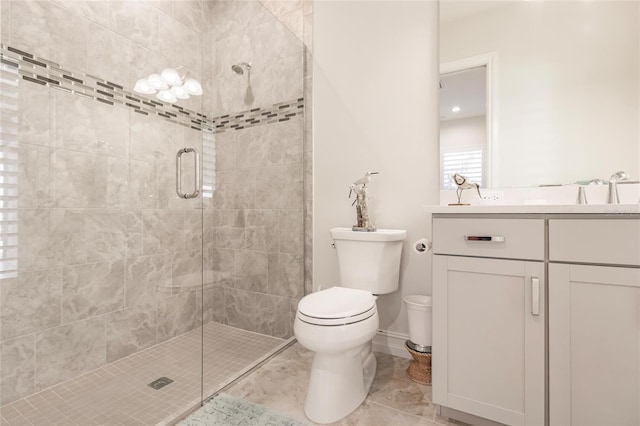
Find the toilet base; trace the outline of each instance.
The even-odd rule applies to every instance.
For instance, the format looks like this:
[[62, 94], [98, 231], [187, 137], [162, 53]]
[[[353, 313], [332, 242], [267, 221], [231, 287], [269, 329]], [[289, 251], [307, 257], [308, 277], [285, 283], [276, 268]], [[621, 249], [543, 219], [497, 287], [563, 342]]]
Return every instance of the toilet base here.
[[413, 360], [407, 369], [406, 373], [408, 378], [413, 381], [420, 384], [428, 385], [432, 385], [432, 370], [431, 365], [432, 357], [431, 353], [425, 353], [416, 351], [410, 348], [408, 344], [405, 343], [405, 347], [412, 356]]
[[304, 408], [306, 416], [315, 423], [325, 424], [335, 422], [345, 417], [361, 405], [368, 393], [376, 373], [377, 363], [371, 348], [371, 341], [364, 346], [341, 354], [328, 354], [316, 353], [314, 356], [307, 395]]

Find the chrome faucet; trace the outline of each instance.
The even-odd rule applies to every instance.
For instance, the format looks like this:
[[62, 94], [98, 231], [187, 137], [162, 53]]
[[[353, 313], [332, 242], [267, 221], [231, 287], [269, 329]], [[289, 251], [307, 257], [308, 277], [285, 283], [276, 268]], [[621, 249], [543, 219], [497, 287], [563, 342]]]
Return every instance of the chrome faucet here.
[[352, 205], [356, 205], [357, 224], [352, 227], [352, 231], [369, 232], [376, 232], [376, 227], [371, 222], [368, 211], [368, 205], [367, 201], [368, 193], [365, 186], [371, 181], [371, 175], [378, 174], [378, 172], [366, 172], [364, 177], [360, 178], [350, 185], [349, 199], [354, 192], [356, 197]]
[[606, 202], [608, 204], [620, 204], [619, 197], [617, 187], [617, 182], [620, 181], [629, 179], [629, 176], [623, 171], [619, 171], [614, 173], [609, 180], [608, 185], [607, 199]]

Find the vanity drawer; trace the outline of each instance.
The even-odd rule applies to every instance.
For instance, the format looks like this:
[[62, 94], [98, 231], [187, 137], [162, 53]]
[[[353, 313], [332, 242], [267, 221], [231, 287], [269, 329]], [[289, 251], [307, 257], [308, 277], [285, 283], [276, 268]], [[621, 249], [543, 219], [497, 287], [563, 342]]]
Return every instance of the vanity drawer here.
[[[544, 260], [544, 242], [545, 232], [543, 219], [491, 218], [433, 218], [433, 254], [463, 255], [470, 256], [534, 260]], [[493, 237], [490, 241], [489, 237]]]
[[621, 219], [549, 219], [549, 260], [552, 261], [640, 266], [640, 219], [635, 218]]

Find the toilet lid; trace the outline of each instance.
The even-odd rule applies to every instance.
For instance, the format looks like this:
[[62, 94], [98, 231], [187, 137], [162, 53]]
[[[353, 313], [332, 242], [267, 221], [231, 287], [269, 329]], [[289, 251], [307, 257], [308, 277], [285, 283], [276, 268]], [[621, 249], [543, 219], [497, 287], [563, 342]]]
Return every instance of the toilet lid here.
[[376, 298], [371, 292], [363, 290], [340, 287], [331, 287], [331, 288], [308, 295], [301, 299], [298, 306], [298, 311], [306, 316], [321, 319], [335, 319], [352, 317], [361, 314], [370, 310], [375, 306]]

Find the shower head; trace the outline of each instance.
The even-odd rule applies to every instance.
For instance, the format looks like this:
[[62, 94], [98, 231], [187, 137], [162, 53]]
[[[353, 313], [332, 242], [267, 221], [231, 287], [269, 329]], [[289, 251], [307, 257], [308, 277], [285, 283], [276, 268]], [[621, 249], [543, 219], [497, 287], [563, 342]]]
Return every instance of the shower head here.
[[238, 75], [243, 75], [245, 70], [247, 70], [247, 71], [251, 69], [251, 63], [241, 62], [242, 63], [232, 65], [231, 70]]

